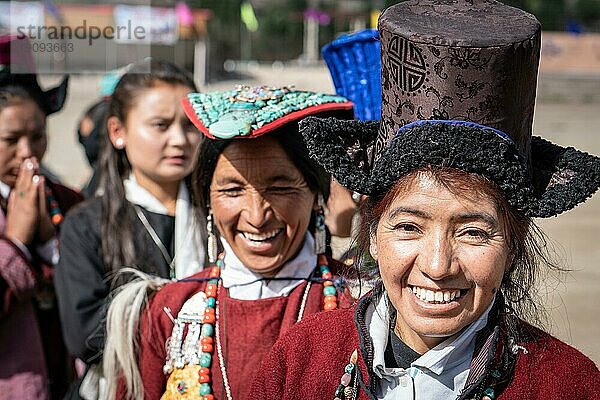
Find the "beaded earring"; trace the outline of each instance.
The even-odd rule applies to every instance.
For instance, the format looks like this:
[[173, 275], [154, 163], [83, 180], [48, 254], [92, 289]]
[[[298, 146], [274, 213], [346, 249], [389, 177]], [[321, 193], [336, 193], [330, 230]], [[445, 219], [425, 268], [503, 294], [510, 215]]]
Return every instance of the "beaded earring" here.
[[317, 209], [315, 212], [315, 233], [314, 237], [315, 241], [315, 254], [324, 254], [326, 250], [326, 232], [325, 221], [324, 208], [325, 204], [323, 196], [320, 192], [317, 196]]
[[210, 264], [214, 264], [217, 259], [217, 253], [218, 249], [216, 236], [214, 232], [214, 227], [212, 211], [208, 205], [207, 220], [207, 250]]
[[[210, 266], [209, 280], [204, 292], [206, 296], [206, 307], [204, 311], [203, 324], [200, 332], [199, 367], [198, 373], [199, 393], [201, 400], [214, 400], [212, 385], [212, 379], [211, 368], [214, 352], [214, 345], [216, 345], [220, 362], [224, 365], [222, 361], [221, 346], [219, 339], [219, 329], [217, 321], [219, 314], [217, 297], [220, 284], [220, 280], [221, 270], [224, 266], [223, 261], [224, 253], [217, 255], [218, 248], [214, 225], [213, 216], [209, 205], [207, 208], [207, 248]], [[224, 373], [223, 378], [226, 382], [226, 374]]]

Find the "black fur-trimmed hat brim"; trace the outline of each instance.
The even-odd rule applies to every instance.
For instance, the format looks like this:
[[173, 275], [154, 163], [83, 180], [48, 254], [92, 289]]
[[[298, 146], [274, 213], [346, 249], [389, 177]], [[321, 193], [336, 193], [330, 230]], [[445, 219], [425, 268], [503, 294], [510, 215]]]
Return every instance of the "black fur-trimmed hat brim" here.
[[591, 196], [600, 186], [600, 158], [577, 150], [571, 147], [564, 148], [538, 137], [533, 137], [531, 144], [530, 166], [509, 137], [494, 129], [460, 121], [420, 121], [406, 126], [385, 146], [376, 143], [379, 122], [348, 121], [326, 118], [309, 117], [300, 122], [300, 129], [311, 155], [342, 184], [350, 189], [366, 195], [377, 196], [387, 192], [399, 178], [415, 170], [429, 165], [449, 167], [484, 176], [497, 184], [502, 189], [510, 205], [532, 217], [551, 217], [571, 209]]

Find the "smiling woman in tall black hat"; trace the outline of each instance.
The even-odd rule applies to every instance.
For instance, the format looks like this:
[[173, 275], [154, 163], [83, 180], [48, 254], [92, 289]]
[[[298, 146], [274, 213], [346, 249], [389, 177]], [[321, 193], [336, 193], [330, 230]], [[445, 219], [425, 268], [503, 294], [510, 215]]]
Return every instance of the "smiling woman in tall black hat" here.
[[[531, 134], [540, 43], [540, 25], [534, 16], [494, 1], [420, 1], [405, 1], [386, 10], [378, 21], [382, 55], [382, 119], [380, 124], [308, 117], [300, 125], [312, 155], [345, 186], [369, 196], [362, 208], [361, 245], [376, 260], [382, 283], [361, 299], [355, 309], [316, 315], [298, 324], [276, 343], [258, 371], [251, 392], [256, 399], [320, 398], [341, 399], [450, 399], [595, 398], [600, 384], [600, 374], [594, 363], [580, 352], [533, 325], [538, 322], [538, 309], [532, 295], [535, 279], [542, 270], [554, 267], [548, 263], [533, 217], [552, 217], [572, 208], [593, 194], [600, 185], [600, 158], [569, 148], [563, 148]], [[325, 333], [319, 326], [330, 326]]]

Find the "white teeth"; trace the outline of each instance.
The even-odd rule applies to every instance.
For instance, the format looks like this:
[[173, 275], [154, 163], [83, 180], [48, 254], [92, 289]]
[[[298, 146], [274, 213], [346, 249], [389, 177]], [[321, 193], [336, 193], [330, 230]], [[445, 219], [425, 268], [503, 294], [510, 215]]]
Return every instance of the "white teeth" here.
[[281, 230], [282, 229], [278, 229], [264, 234], [255, 234], [247, 232], [242, 232], [242, 235], [246, 238], [253, 241], [264, 241], [272, 238], [278, 234]]
[[427, 290], [426, 293], [426, 301], [430, 302], [434, 300], [434, 292], [430, 290]]
[[435, 291], [414, 286], [408, 288], [421, 300], [430, 303], [446, 303], [454, 300], [460, 298], [460, 290], [442, 291]]

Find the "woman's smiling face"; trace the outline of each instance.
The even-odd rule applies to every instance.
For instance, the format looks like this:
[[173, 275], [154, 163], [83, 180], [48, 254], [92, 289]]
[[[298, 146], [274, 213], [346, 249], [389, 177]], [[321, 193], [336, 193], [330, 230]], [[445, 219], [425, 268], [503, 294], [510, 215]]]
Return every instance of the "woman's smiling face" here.
[[245, 266], [251, 270], [267, 276], [274, 276], [287, 261], [294, 257], [301, 247], [310, 219], [316, 195], [308, 186], [304, 177], [275, 139], [268, 136], [256, 139], [237, 140], [227, 146], [218, 157], [210, 188], [210, 203], [216, 226], [222, 236]]
[[494, 202], [483, 195], [471, 192], [466, 196], [451, 192], [427, 173], [419, 173], [405, 190], [400, 190], [380, 218], [371, 240], [371, 254], [378, 262], [382, 280], [390, 299], [397, 312], [396, 330], [408, 345], [422, 353], [438, 344], [446, 338], [459, 332], [465, 327], [479, 318], [491, 304], [500, 285], [505, 271], [509, 264], [509, 247], [502, 216]]

